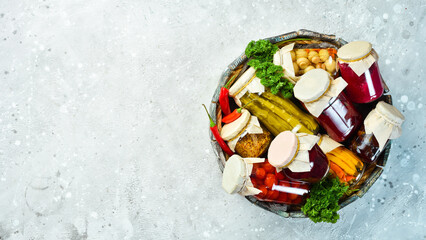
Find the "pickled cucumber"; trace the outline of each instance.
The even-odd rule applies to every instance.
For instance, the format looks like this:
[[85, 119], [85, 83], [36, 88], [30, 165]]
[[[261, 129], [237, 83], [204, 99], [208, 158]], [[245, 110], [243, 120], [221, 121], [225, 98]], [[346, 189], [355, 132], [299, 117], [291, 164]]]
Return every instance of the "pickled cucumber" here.
[[244, 96], [240, 98], [242, 105], [261, 121], [270, 132], [275, 136], [284, 131], [291, 130], [298, 125], [302, 126], [299, 131], [300, 132], [311, 134], [317, 134], [319, 127], [315, 120], [309, 115], [302, 111], [290, 101], [284, 99], [280, 100], [281, 98], [270, 93], [264, 92], [261, 96], [247, 92]]

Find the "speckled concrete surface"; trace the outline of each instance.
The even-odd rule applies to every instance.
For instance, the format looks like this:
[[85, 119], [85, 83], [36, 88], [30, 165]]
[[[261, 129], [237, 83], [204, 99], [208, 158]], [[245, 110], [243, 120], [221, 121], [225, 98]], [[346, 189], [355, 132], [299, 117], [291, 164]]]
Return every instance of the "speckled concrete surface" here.
[[[425, 98], [424, 65], [426, 28], [425, 23], [425, 1], [246, 1], [138, 1], [134, 0], [66, 1], [22, 1], [2, 0], [0, 7], [0, 239], [321, 239], [422, 239], [426, 237], [425, 190]], [[241, 53], [249, 41], [280, 34], [301, 28], [337, 35], [349, 41], [361, 39], [371, 41], [380, 56], [380, 67], [394, 98], [395, 105], [406, 114], [403, 137], [395, 141], [384, 174], [363, 198], [340, 211], [341, 219], [337, 224], [314, 224], [305, 219], [284, 219], [254, 206], [240, 196], [226, 194], [220, 187], [221, 175], [208, 139], [207, 119], [200, 104], [209, 102], [222, 72], [228, 64]]]

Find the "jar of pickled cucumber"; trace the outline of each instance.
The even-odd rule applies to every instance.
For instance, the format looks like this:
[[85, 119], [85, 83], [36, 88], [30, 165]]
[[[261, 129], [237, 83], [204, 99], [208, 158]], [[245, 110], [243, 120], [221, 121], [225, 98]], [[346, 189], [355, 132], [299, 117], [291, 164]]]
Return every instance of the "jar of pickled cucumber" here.
[[223, 173], [222, 186], [225, 191], [231, 194], [238, 193], [244, 196], [254, 196], [257, 200], [292, 205], [299, 205], [305, 200], [309, 193], [310, 185], [305, 182], [291, 180], [281, 173], [277, 173], [274, 167], [264, 158], [243, 158], [235, 154], [227, 160]]
[[299, 180], [314, 183], [319, 181], [327, 176], [329, 169], [329, 163], [326, 156], [317, 144], [319, 137], [315, 135], [311, 135], [303, 133], [294, 133], [290, 131], [285, 131], [276, 136], [272, 142], [268, 150], [268, 157], [270, 164], [277, 168], [277, 172], [283, 171], [286, 176], [293, 180]]
[[347, 44], [338, 49], [337, 56], [338, 54], [338, 64], [341, 75], [348, 85], [345, 91], [351, 100], [356, 103], [369, 103], [381, 97], [384, 91], [384, 87], [377, 62], [378, 56], [372, 47], [371, 43], [364, 41], [355, 41]]
[[252, 115], [256, 116], [259, 120], [273, 135], [278, 135], [281, 131], [292, 130], [295, 126], [300, 126], [300, 132], [311, 134], [316, 134], [320, 127], [314, 118], [297, 107], [292, 101], [266, 91], [265, 87], [260, 83], [260, 79], [256, 77], [256, 72], [254, 68], [250, 67], [236, 81], [229, 89], [229, 95], [233, 97], [237, 105], [241, 106], [250, 111]]
[[332, 78], [329, 73], [321, 69], [314, 69], [304, 74], [294, 87], [294, 96], [303, 103], [306, 108], [317, 120], [331, 138], [338, 142], [342, 142], [350, 138], [359, 128], [362, 122], [362, 117], [352, 103], [343, 92], [347, 84], [344, 79], [340, 77], [336, 79]]
[[367, 163], [374, 163], [378, 158], [388, 143], [389, 145], [389, 139], [395, 139], [402, 135], [402, 131], [401, 126], [405, 119], [401, 112], [393, 106], [387, 103], [380, 101], [372, 111], [367, 116], [364, 121], [364, 125], [358, 132], [356, 137], [351, 142], [350, 149], [361, 157], [361, 160]]

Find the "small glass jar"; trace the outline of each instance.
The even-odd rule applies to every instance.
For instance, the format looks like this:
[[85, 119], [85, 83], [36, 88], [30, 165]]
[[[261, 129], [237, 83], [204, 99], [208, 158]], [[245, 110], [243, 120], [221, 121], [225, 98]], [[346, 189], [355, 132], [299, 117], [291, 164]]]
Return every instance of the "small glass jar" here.
[[266, 153], [268, 147], [272, 139], [271, 133], [266, 129], [261, 126], [257, 118], [257, 117], [251, 115], [249, 111], [245, 109], [242, 109], [240, 117], [234, 121], [230, 123], [224, 125], [221, 130], [221, 137], [225, 140], [232, 151], [234, 151], [241, 156], [246, 158], [251, 157], [255, 158], [260, 156]]
[[264, 201], [292, 205], [299, 205], [305, 200], [309, 193], [310, 185], [304, 182], [291, 180], [281, 173], [277, 173], [275, 169], [266, 159], [242, 158], [235, 154], [229, 158], [225, 165], [222, 182], [222, 186], [229, 194], [238, 193], [246, 196], [251, 195], [260, 201]]
[[365, 164], [360, 160], [358, 156], [341, 144], [336, 142], [326, 135], [322, 135], [320, 139], [318, 144], [321, 149], [326, 155], [326, 156], [329, 161], [331, 171], [330, 171], [332, 175], [339, 178], [341, 182], [344, 182], [348, 184], [356, 184], [361, 178], [365, 169]]
[[[375, 138], [374, 134], [370, 133], [371, 134], [366, 134], [365, 129], [363, 126], [358, 132], [356, 137], [352, 140], [350, 147], [351, 150], [360, 156], [364, 163], [374, 163], [378, 158], [378, 156], [382, 153], [379, 149], [379, 143], [378, 143], [376, 138]], [[385, 142], [385, 147], [388, 145], [389, 141]]]
[[303, 102], [305, 107], [317, 120], [331, 138], [338, 142], [343, 142], [350, 138], [359, 128], [362, 122], [362, 117], [352, 103], [342, 91], [348, 85], [341, 77], [333, 80], [327, 72], [321, 69], [314, 69], [303, 75], [294, 88], [294, 93], [296, 98]]
[[276, 172], [275, 168], [265, 159], [265, 162], [260, 164], [254, 164], [254, 166], [250, 177], [254, 187], [262, 191], [262, 192], [254, 196], [257, 199], [263, 201], [267, 201], [286, 204], [291, 205], [298, 205], [302, 203], [308, 195], [310, 187], [308, 183], [300, 181], [291, 180], [285, 175], [281, 172]]
[[281, 132], [272, 142], [268, 150], [268, 158], [271, 164], [282, 172], [291, 179], [294, 180], [304, 181], [312, 183], [318, 182], [327, 176], [329, 169], [329, 162], [326, 157], [326, 156], [317, 144], [319, 137], [302, 133], [296, 134], [290, 131]]
[[371, 43], [364, 41], [354, 41], [343, 46], [337, 51], [338, 59], [338, 64], [341, 75], [348, 85], [345, 91], [351, 100], [356, 103], [368, 103], [376, 100], [382, 96], [384, 91], [384, 85], [381, 77], [377, 60], [378, 59], [377, 55], [372, 47]]
[[358, 132], [356, 137], [351, 142], [350, 149], [361, 157], [361, 160], [366, 163], [375, 163], [383, 150], [389, 143], [389, 139], [397, 139], [402, 133], [401, 126], [405, 119], [403, 115], [393, 106], [387, 103], [380, 101], [373, 110], [369, 113], [364, 121], [364, 125]]

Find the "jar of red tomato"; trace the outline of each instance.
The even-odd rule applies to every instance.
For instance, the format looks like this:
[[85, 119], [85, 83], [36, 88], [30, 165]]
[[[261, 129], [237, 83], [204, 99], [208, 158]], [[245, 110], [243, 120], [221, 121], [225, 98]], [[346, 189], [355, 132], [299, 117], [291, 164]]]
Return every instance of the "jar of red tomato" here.
[[317, 182], [326, 177], [329, 171], [329, 163], [326, 156], [317, 144], [319, 137], [317, 136], [304, 133], [294, 133], [290, 131], [284, 131], [275, 137], [268, 150], [268, 157], [270, 164], [277, 168], [278, 173], [279, 172], [283, 171], [286, 176], [293, 180], [299, 180], [313, 183]]
[[227, 160], [223, 173], [222, 186], [229, 194], [238, 193], [244, 196], [253, 196], [260, 201], [264, 201], [295, 205], [301, 204], [308, 195], [310, 187], [308, 183], [297, 181], [293, 181], [289, 179], [282, 173], [277, 173], [274, 167], [264, 158], [242, 158], [238, 155], [235, 154]]
[[352, 136], [358, 129], [362, 122], [362, 117], [356, 109], [352, 102], [347, 98], [343, 91], [347, 85], [344, 79], [340, 77], [336, 79], [332, 78], [329, 73], [321, 69], [314, 69], [304, 74], [296, 84], [294, 88], [294, 96], [303, 103], [306, 109], [317, 119], [319, 123], [326, 131], [329, 136], [334, 140], [338, 142], [343, 142]]
[[401, 112], [393, 106], [387, 103], [380, 101], [376, 106], [367, 116], [364, 121], [364, 125], [358, 132], [357, 136], [351, 141], [350, 149], [361, 157], [361, 160], [367, 163], [374, 163], [378, 158], [386, 146], [389, 142], [389, 139], [396, 139], [402, 134], [402, 130], [401, 126], [405, 119]]
[[338, 49], [337, 55], [338, 57], [338, 64], [341, 75], [348, 85], [345, 91], [350, 99], [354, 102], [359, 103], [369, 103], [381, 97], [384, 91], [384, 87], [377, 62], [378, 56], [372, 47], [371, 43], [364, 41], [355, 41], [347, 44]]

